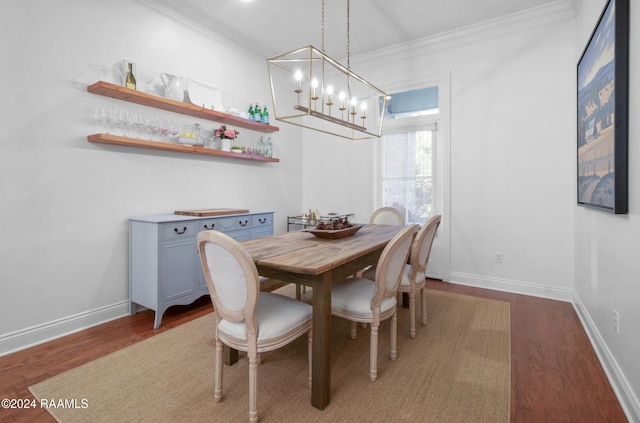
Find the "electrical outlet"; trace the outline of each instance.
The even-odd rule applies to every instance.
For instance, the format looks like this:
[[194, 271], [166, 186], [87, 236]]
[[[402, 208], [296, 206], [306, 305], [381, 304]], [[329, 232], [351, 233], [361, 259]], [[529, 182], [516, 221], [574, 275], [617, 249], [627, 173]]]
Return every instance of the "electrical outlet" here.
[[613, 319], [614, 329], [617, 334], [621, 333], [620, 332], [620, 318], [619, 313], [615, 310], [614, 309], [613, 315]]
[[503, 253], [501, 252], [496, 252], [495, 257], [495, 262], [500, 264], [503, 263]]

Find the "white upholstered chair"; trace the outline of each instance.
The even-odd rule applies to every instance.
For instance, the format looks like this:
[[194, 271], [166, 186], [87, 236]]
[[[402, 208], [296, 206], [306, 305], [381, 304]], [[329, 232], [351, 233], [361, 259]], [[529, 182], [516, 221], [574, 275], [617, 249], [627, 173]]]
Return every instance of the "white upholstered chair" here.
[[260, 281], [254, 262], [240, 244], [225, 234], [212, 230], [200, 232], [197, 237], [198, 249], [209, 292], [213, 303], [216, 317], [215, 338], [216, 343], [215, 360], [215, 380], [214, 401], [221, 402], [222, 395], [223, 344], [240, 351], [246, 351], [249, 362], [249, 422], [258, 422], [257, 404], [257, 371], [260, 353], [277, 349], [288, 344], [304, 334], [308, 334], [309, 386], [311, 382], [312, 322], [312, 306], [281, 295], [259, 291]]
[[332, 287], [332, 314], [351, 321], [351, 338], [356, 339], [356, 322], [369, 323], [371, 328], [370, 339], [370, 380], [374, 382], [377, 378], [378, 333], [381, 320], [390, 319], [391, 333], [391, 341], [390, 356], [391, 360], [395, 360], [397, 355], [397, 292], [404, 266], [407, 261], [413, 239], [418, 230], [418, 225], [410, 225], [403, 229], [387, 244], [380, 257], [376, 267], [375, 284], [367, 279], [356, 277], [350, 278]]
[[371, 224], [400, 225], [404, 225], [405, 221], [404, 215], [398, 210], [392, 207], [382, 207], [377, 209], [371, 214], [369, 222]]
[[[416, 333], [416, 296], [420, 292], [421, 310], [421, 320], [423, 325], [427, 325], [426, 295], [425, 280], [427, 267], [434, 238], [441, 221], [441, 215], [435, 215], [427, 221], [423, 227], [418, 232], [415, 238], [411, 249], [410, 258], [410, 264], [405, 265], [400, 285], [398, 290], [399, 296], [403, 293], [408, 293], [409, 297], [410, 323], [410, 337], [415, 339]], [[375, 272], [368, 271], [363, 274], [364, 278], [375, 280]]]

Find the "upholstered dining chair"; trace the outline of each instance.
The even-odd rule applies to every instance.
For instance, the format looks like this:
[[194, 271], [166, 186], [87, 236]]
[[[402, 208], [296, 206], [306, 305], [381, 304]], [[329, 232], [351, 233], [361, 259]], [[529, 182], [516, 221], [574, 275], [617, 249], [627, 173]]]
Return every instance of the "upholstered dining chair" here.
[[259, 354], [285, 346], [306, 333], [308, 334], [309, 386], [311, 382], [312, 324], [312, 306], [281, 295], [260, 291], [260, 279], [254, 262], [241, 245], [230, 237], [217, 231], [201, 231], [197, 237], [198, 249], [209, 292], [214, 306], [216, 320], [215, 331], [215, 378], [214, 401], [221, 402], [222, 395], [223, 344], [240, 351], [246, 351], [249, 362], [249, 422], [258, 422], [257, 401], [257, 373], [259, 362]]
[[333, 286], [331, 295], [332, 307], [332, 314], [351, 321], [351, 338], [355, 340], [357, 322], [370, 323], [370, 380], [374, 382], [377, 378], [378, 336], [379, 327], [382, 320], [390, 319], [391, 335], [390, 359], [395, 361], [397, 354], [397, 292], [404, 266], [407, 261], [413, 239], [418, 230], [418, 225], [411, 225], [404, 228], [387, 244], [378, 261], [376, 268], [375, 284], [367, 279], [357, 277], [349, 278], [342, 282]]
[[[410, 329], [410, 337], [415, 339], [416, 333], [416, 296], [420, 292], [421, 310], [421, 320], [423, 325], [427, 325], [426, 288], [426, 271], [434, 238], [441, 221], [441, 215], [435, 215], [428, 220], [425, 224], [418, 232], [413, 242], [411, 249], [409, 264], [405, 265], [402, 277], [398, 290], [398, 301], [403, 293], [408, 293], [409, 299]], [[363, 277], [368, 279], [375, 280], [375, 272], [369, 271], [364, 272]]]
[[405, 221], [404, 215], [400, 211], [395, 208], [391, 207], [382, 207], [377, 209], [371, 214], [369, 222], [371, 224], [401, 225], [404, 225]]

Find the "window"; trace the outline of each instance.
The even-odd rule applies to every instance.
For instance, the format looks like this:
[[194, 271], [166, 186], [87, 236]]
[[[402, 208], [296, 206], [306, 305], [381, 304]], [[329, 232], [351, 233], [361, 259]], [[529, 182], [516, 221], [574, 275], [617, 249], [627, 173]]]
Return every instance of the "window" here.
[[393, 94], [387, 101], [385, 109], [384, 119], [398, 119], [435, 114], [439, 114], [439, 91], [437, 86], [420, 89]]
[[434, 211], [434, 204], [436, 185], [434, 179], [437, 141], [438, 87], [431, 87], [392, 95], [385, 113], [390, 120], [385, 122], [384, 131], [380, 144], [378, 180], [378, 206], [391, 206], [403, 212], [407, 223], [424, 224]]

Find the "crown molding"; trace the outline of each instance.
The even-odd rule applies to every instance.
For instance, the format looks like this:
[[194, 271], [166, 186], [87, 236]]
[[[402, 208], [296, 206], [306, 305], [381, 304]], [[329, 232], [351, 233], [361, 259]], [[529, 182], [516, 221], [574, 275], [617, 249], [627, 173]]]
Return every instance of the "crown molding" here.
[[201, 22], [202, 16], [197, 10], [191, 14], [191, 6], [187, 6], [181, 0], [172, 0], [170, 4], [167, 0], [130, 0], [145, 8], [181, 26], [194, 32], [199, 35], [209, 39], [217, 44], [237, 51], [239, 50], [251, 56], [261, 57], [259, 52], [246, 47], [252, 43], [242, 43], [232, 40], [217, 32], [210, 30]]
[[509, 15], [460, 28], [455, 30], [442, 33], [363, 54], [351, 58], [352, 65], [365, 67], [378, 65], [382, 63], [404, 59], [418, 55], [427, 54], [476, 42], [482, 40], [506, 35], [528, 29], [545, 26], [573, 19], [575, 15], [571, 0], [557, 0], [551, 3]]

